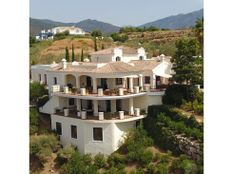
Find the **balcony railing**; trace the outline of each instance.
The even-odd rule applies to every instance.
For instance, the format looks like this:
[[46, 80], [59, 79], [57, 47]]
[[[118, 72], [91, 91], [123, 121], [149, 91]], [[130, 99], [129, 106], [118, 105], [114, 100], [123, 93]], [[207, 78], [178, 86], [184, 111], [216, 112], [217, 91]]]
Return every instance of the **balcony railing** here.
[[108, 112], [98, 112], [98, 116], [94, 116], [92, 110], [84, 110], [80, 111], [68, 109], [58, 110], [53, 114], [57, 115], [62, 116], [79, 119], [86, 120], [123, 120], [140, 116], [146, 114], [145, 110], [140, 110], [140, 108], [135, 108], [135, 110], [134, 115], [129, 115], [129, 112], [125, 111], [120, 111], [112, 113]]
[[69, 88], [66, 86], [61, 89], [58, 85], [54, 85], [53, 87], [52, 85], [52, 92], [60, 92], [64, 94], [76, 95], [83, 96], [99, 96], [97, 97], [106, 96], [123, 96], [127, 95], [138, 94], [144, 92], [159, 92], [164, 90], [166, 89], [151, 89], [150, 85], [144, 85], [144, 87], [142, 88], [138, 86], [134, 86], [133, 90], [127, 89], [128, 88], [123, 88], [107, 89], [103, 90], [103, 88], [99, 88], [97, 89], [97, 93], [93, 93], [93, 90], [90, 88], [79, 88], [79, 89], [72, 87], [74, 88]]

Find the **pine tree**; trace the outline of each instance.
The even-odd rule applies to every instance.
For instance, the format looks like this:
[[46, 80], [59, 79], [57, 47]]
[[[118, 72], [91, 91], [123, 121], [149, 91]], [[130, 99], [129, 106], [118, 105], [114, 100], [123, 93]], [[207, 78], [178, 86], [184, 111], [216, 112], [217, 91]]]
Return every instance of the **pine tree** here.
[[84, 58], [83, 49], [81, 51], [81, 62], [84, 62]]
[[71, 61], [69, 59], [69, 51], [67, 46], [66, 45], [65, 52], [65, 58], [67, 62]]
[[75, 56], [73, 44], [72, 45], [72, 62], [76, 61], [75, 60]]

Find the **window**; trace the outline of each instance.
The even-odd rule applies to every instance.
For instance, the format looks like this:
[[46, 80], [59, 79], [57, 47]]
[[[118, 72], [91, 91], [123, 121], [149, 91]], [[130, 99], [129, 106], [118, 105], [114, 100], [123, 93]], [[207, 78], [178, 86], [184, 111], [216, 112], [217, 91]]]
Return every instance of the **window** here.
[[56, 123], [56, 133], [57, 131], [58, 135], [62, 135], [62, 127], [61, 123], [57, 122]]
[[39, 74], [39, 81], [41, 81], [41, 74]]
[[116, 61], [121, 61], [121, 59], [118, 55], [116, 58]]
[[54, 77], [54, 85], [58, 84], [57, 83], [57, 79], [58, 78]]
[[94, 128], [93, 129], [93, 140], [96, 141], [103, 141], [103, 132], [102, 128], [96, 127]]
[[122, 78], [116, 78], [116, 85], [122, 85]]
[[145, 76], [145, 84], [149, 84], [150, 82], [150, 76]]
[[69, 104], [70, 106], [74, 105], [74, 98], [69, 98]]
[[77, 126], [73, 125], [71, 125], [71, 138], [73, 138], [77, 139]]

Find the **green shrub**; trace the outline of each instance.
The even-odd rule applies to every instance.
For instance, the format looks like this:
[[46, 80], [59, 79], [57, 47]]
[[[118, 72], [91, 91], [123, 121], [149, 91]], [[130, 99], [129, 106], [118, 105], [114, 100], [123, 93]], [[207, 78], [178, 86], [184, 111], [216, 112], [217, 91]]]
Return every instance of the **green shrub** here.
[[125, 169], [120, 169], [113, 167], [110, 168], [103, 173], [106, 174], [125, 174], [127, 173], [123, 170]]
[[83, 162], [87, 165], [93, 164], [92, 163], [92, 159], [91, 154], [84, 154], [82, 157]]
[[128, 160], [133, 161], [140, 161], [140, 158], [141, 156], [144, 152], [145, 148], [153, 144], [153, 142], [151, 138], [147, 136], [147, 134], [145, 130], [140, 126], [133, 130], [132, 130], [128, 133], [124, 143], [124, 145], [128, 152]]
[[125, 156], [120, 154], [116, 152], [114, 153], [113, 153], [108, 157], [107, 162], [108, 163], [110, 167], [115, 167], [116, 165], [116, 167], [120, 164], [124, 164], [126, 161], [126, 157]]
[[155, 165], [153, 164], [149, 164], [146, 168], [148, 174], [155, 174], [156, 170]]
[[165, 95], [163, 97], [163, 102], [164, 104], [180, 106], [181, 105], [183, 101], [189, 102], [190, 101], [192, 102], [196, 97], [198, 95], [199, 91], [196, 86], [184, 85], [183, 85], [176, 84], [168, 86], [168, 87], [165, 92]]
[[34, 134], [38, 132], [39, 117], [39, 114], [36, 108], [30, 108], [30, 135]]
[[57, 156], [57, 160], [60, 165], [62, 165], [68, 161], [72, 156], [75, 152], [75, 148], [72, 146], [68, 146], [58, 151]]
[[133, 170], [129, 173], [132, 174], [144, 174], [144, 171], [141, 169], [137, 169], [139, 170]]
[[43, 163], [46, 162], [48, 158], [49, 158], [51, 154], [57, 150], [59, 143], [56, 136], [52, 134], [48, 135], [36, 135], [30, 136], [30, 155], [32, 155], [38, 158], [42, 164]]
[[45, 89], [45, 85], [43, 84], [38, 83], [40, 82], [30, 82], [30, 101], [34, 101], [35, 102], [37, 101], [39, 97], [41, 97], [45, 95], [48, 95], [48, 91], [49, 90]]
[[145, 166], [149, 164], [151, 161], [152, 163], [153, 157], [153, 153], [149, 150], [145, 150], [140, 158], [140, 160], [143, 166]]
[[98, 155], [95, 155], [94, 159], [94, 163], [97, 168], [99, 169], [105, 167], [106, 163], [104, 155], [100, 153], [96, 154]]
[[181, 155], [180, 157], [172, 161], [171, 170], [174, 172], [178, 170], [181, 171], [186, 174], [197, 174], [198, 170], [197, 165], [192, 161], [188, 159], [186, 155]]
[[166, 163], [159, 163], [154, 167], [153, 172], [154, 170], [154, 174], [169, 174], [168, 169], [168, 164]]

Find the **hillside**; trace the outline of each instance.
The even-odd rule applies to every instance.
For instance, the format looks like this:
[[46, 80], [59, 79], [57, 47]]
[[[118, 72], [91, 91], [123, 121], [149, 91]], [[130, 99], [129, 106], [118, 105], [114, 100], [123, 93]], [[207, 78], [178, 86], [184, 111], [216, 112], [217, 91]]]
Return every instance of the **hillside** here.
[[[135, 32], [127, 33], [129, 39], [124, 43], [114, 43], [110, 37], [106, 37], [97, 41], [98, 49], [102, 49], [102, 47], [107, 48], [116, 45], [116, 44], [121, 45], [125, 45], [136, 48], [141, 46], [145, 48], [147, 52], [149, 57], [156, 56], [163, 53], [163, 54], [173, 56], [175, 49], [175, 41], [182, 37], [194, 37], [194, 33], [190, 30], [171, 30], [163, 31], [159, 31], [145, 32]], [[81, 50], [83, 48], [85, 57], [90, 53], [94, 51], [94, 43], [92, 38], [90, 37], [79, 38], [74, 36], [69, 36], [64, 39], [53, 41], [52, 40], [48, 41], [44, 41], [38, 42], [34, 44], [30, 47], [30, 62], [36, 63], [44, 63], [42, 64], [51, 63], [54, 61], [58, 62], [64, 57], [65, 53], [65, 47], [68, 46], [70, 50], [71, 55], [71, 47], [73, 43], [76, 57], [80, 56]]]
[[[53, 61], [60, 62], [60, 61], [65, 55], [65, 51], [66, 45], [69, 49], [70, 55], [71, 57], [71, 51], [72, 45], [73, 45], [76, 58], [80, 57], [81, 53], [81, 49], [83, 49], [84, 55], [84, 57], [87, 57], [89, 53], [94, 52], [94, 42], [92, 38], [81, 38], [69, 36], [64, 39], [54, 41], [50, 40], [46, 41], [41, 41], [33, 44], [30, 48], [30, 62], [34, 64], [43, 64], [52, 63]], [[102, 49], [102, 47], [107, 48], [113, 45], [114, 45], [112, 40], [108, 38], [103, 38], [105, 39], [98, 40], [97, 43], [98, 49]]]
[[188, 28], [195, 25], [196, 20], [203, 17], [203, 9], [200, 9], [200, 10], [185, 14], [179, 14], [174, 16], [170, 16], [162, 19], [147, 23], [140, 26], [138, 27], [149, 27], [151, 26], [160, 28], [175, 29]]
[[83, 29], [88, 32], [90, 32], [93, 30], [98, 29], [102, 31], [103, 33], [108, 34], [119, 31], [120, 27], [115, 26], [111, 24], [95, 20], [88, 19], [75, 23], [68, 23], [58, 22], [50, 20], [44, 19], [36, 19], [30, 18], [30, 34], [34, 36], [44, 29], [50, 29], [57, 26], [77, 26]]

